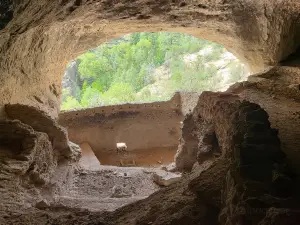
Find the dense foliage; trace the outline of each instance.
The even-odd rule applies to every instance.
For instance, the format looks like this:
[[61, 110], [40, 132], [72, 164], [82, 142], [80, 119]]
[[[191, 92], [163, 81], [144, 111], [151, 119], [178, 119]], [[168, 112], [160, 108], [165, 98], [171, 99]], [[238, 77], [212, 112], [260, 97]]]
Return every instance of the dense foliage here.
[[[238, 62], [235, 58], [226, 58], [227, 52], [222, 46], [181, 33], [134, 33], [112, 41], [88, 52], [82, 55], [77, 59], [78, 67], [75, 87], [70, 85], [63, 89], [62, 108], [64, 110], [75, 108], [90, 107], [114, 104], [120, 104], [128, 102], [145, 102], [163, 100], [169, 99], [175, 91], [195, 91], [200, 92], [204, 90], [218, 90], [228, 83], [237, 81], [245, 76], [243, 65]], [[65, 77], [69, 76], [67, 71]], [[224, 78], [224, 73], [228, 74]]]

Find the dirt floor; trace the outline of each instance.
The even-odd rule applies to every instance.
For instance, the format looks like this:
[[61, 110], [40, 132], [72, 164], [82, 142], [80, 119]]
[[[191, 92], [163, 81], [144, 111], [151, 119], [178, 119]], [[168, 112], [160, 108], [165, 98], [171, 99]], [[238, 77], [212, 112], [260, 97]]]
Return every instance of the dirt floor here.
[[[162, 147], [147, 149], [130, 151], [128, 157], [128, 161], [129, 165], [131, 163], [131, 159], [135, 159], [135, 165], [137, 166], [148, 167], [158, 167], [162, 165], [166, 165], [171, 163], [174, 162], [174, 157], [176, 153], [177, 149], [177, 145], [175, 148], [175, 146], [173, 147], [168, 147], [164, 148]], [[95, 154], [102, 165], [108, 165], [119, 166], [120, 164], [120, 157], [116, 152], [112, 150], [110, 153], [99, 152]]]
[[75, 170], [74, 173], [70, 173], [66, 183], [60, 187], [59, 193], [55, 198], [52, 206], [62, 205], [66, 207], [73, 208], [87, 209], [91, 211], [112, 211], [122, 206], [147, 197], [159, 189], [159, 186], [152, 181], [151, 174], [144, 171], [144, 168], [138, 167], [130, 168], [126, 167], [100, 166], [98, 170]]
[[45, 188], [43, 195], [44, 199], [48, 202], [50, 208], [55, 208], [59, 207], [81, 209], [95, 212], [108, 211], [113, 211], [123, 206], [142, 199], [146, 198], [153, 193], [159, 190], [160, 186], [153, 181], [153, 173], [163, 171], [159, 168], [163, 165], [167, 165], [174, 161], [175, 148], [159, 148], [133, 152], [137, 165], [134, 167], [120, 167], [114, 165], [119, 165], [118, 156], [114, 151], [110, 154], [97, 155], [101, 161], [101, 165], [93, 151], [87, 143], [84, 143], [79, 146], [82, 148], [82, 157], [76, 167], [67, 165], [58, 167], [56, 175], [53, 179], [54, 186]]

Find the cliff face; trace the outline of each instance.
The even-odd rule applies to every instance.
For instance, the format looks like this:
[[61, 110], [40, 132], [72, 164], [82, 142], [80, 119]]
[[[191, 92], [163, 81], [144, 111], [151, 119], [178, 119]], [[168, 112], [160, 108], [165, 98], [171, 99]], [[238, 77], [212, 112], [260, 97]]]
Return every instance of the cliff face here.
[[[58, 117], [61, 81], [65, 66], [68, 61], [81, 53], [98, 45], [112, 38], [119, 37], [127, 33], [145, 31], [174, 31], [190, 33], [197, 37], [211, 40], [222, 44], [248, 65], [254, 71], [259, 71], [285, 58], [296, 50], [299, 45], [299, 1], [295, 0], [281, 1], [274, 0], [252, 1], [241, 0], [235, 1], [177, 1], [173, 0], [157, 1], [152, 0], [118, 1], [108, 1], [68, 0], [64, 1], [28, 0], [26, 1], [15, 1], [13, 6], [14, 16], [0, 33], [0, 81], [2, 85], [0, 106], [9, 103], [21, 103], [35, 106], [46, 112], [53, 118]], [[3, 4], [0, 9], [4, 10], [8, 7]]]
[[80, 75], [78, 71], [78, 66], [79, 62], [77, 61], [72, 61], [69, 66], [66, 70], [63, 76], [62, 81], [62, 87], [68, 93], [64, 95], [62, 92], [62, 96], [61, 100], [62, 102], [65, 101], [66, 96], [71, 96], [76, 99], [78, 99], [78, 87], [81, 87], [83, 82], [80, 79]]

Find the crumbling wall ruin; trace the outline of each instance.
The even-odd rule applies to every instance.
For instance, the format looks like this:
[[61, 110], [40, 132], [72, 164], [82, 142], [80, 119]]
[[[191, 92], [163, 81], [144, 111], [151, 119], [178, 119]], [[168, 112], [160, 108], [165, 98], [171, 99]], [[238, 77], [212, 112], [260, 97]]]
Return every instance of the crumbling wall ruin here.
[[67, 128], [70, 140], [75, 143], [80, 144], [86, 142], [90, 145], [96, 155], [102, 153], [108, 153], [116, 149], [116, 143], [122, 142], [126, 143], [128, 151], [153, 149], [154, 148], [164, 148], [171, 147], [176, 149], [178, 144], [178, 140], [181, 134], [180, 129], [180, 123], [182, 119], [181, 106], [181, 96], [177, 92], [169, 101], [137, 104], [129, 104], [106, 106], [80, 110], [62, 112], [59, 117], [59, 123]]

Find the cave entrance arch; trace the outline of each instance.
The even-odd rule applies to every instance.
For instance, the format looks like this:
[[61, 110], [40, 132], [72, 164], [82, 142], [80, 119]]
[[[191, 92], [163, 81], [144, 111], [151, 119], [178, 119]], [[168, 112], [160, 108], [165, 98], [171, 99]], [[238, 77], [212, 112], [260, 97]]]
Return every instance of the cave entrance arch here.
[[[187, 33], [197, 37], [213, 41], [222, 44], [248, 65], [252, 72], [259, 72], [268, 67], [274, 65], [296, 50], [299, 44], [299, 18], [293, 15], [298, 15], [297, 1], [281, 1], [270, 4], [266, 1], [257, 4], [257, 2], [241, 1], [239, 7], [233, 2], [221, 1], [206, 2], [202, 4], [186, 3], [179, 4], [178, 1], [166, 1], [162, 2], [150, 1], [144, 5], [143, 10], [136, 6], [140, 1], [132, 1], [129, 6], [120, 1], [115, 7], [108, 1], [95, 2], [83, 1], [39, 2], [40, 9], [38, 18], [28, 16], [27, 20], [23, 20], [24, 15], [33, 15], [36, 10], [36, 4], [32, 3], [23, 8], [22, 3], [16, 2], [14, 16], [0, 33], [2, 56], [0, 63], [1, 82], [4, 88], [0, 90], [1, 97], [0, 102], [0, 116], [5, 118], [4, 105], [8, 103], [19, 103], [37, 107], [45, 112], [53, 118], [57, 118], [60, 110], [61, 78], [67, 62], [87, 50], [95, 47], [111, 39], [119, 37], [127, 33], [140, 32], [157, 32], [162, 31]], [[286, 23], [281, 23], [281, 19], [275, 19], [271, 16], [266, 18], [266, 8], [274, 12], [277, 18], [285, 18]], [[17, 90], [26, 90], [21, 93]]]
[[[101, 164], [107, 165], [136, 166], [155, 166], [166, 165], [173, 162], [181, 134], [181, 122], [186, 114], [192, 111], [197, 101], [199, 94], [203, 91], [224, 91], [231, 85], [236, 82], [245, 80], [249, 74], [244, 64], [222, 46], [206, 40], [199, 39], [187, 34], [172, 32], [144, 32], [128, 34], [110, 41], [83, 54], [69, 63], [63, 77], [62, 88], [62, 111], [60, 121], [64, 126], [68, 127], [70, 140], [82, 146], [83, 155], [89, 156], [93, 150]], [[116, 143], [127, 143], [125, 151], [118, 151]], [[68, 110], [79, 110], [75, 112], [68, 112]]]
[[[235, 1], [204, 1], [200, 4], [193, 1], [149, 1], [140, 8], [141, 3], [146, 1], [120, 1], [116, 4], [112, 1], [50, 1], [30, 0], [25, 2], [21, 1], [13, 1], [16, 5], [12, 19], [4, 29], [0, 31], [0, 46], [1, 52], [0, 59], [0, 82], [2, 86], [0, 90], [0, 117], [8, 118], [3, 109], [4, 105], [9, 103], [13, 104], [18, 103], [36, 107], [52, 118], [57, 119], [59, 111], [60, 88], [61, 76], [66, 62], [75, 56], [102, 43], [108, 39], [122, 35], [128, 32], [149, 31], [159, 31], [163, 30], [187, 32], [203, 38], [221, 43], [234, 52], [249, 64], [254, 72], [270, 66], [276, 65], [299, 46], [299, 1]], [[110, 223], [120, 224], [132, 221], [133, 215], [137, 215], [139, 222], [153, 218], [158, 218], [166, 212], [174, 211], [173, 204], [166, 208], [158, 208], [146, 211], [143, 206], [147, 205], [152, 206], [151, 202], [142, 202], [129, 210], [131, 217], [126, 214], [128, 210], [117, 211], [116, 216], [108, 217]], [[35, 190], [23, 194], [13, 195], [8, 194], [3, 203], [8, 205], [7, 209], [14, 205], [18, 211], [28, 211], [23, 197], [30, 196], [29, 203], [37, 196]], [[28, 221], [28, 216], [39, 225], [41, 217], [45, 218], [44, 212], [29, 212], [18, 217], [19, 221]], [[178, 206], [186, 205], [186, 202], [174, 202], [174, 196], [183, 193], [179, 190], [174, 192], [167, 192], [163, 199], [172, 202]], [[16, 183], [21, 177], [13, 174], [11, 183], [6, 190], [16, 190]], [[185, 222], [187, 216], [179, 209], [180, 218]], [[73, 221], [79, 221], [87, 217], [81, 213], [80, 218], [74, 217]], [[285, 138], [288, 143], [294, 144], [289, 136]], [[47, 214], [54, 219], [60, 221], [54, 214]], [[289, 116], [281, 118], [281, 121], [290, 120]], [[46, 128], [47, 123], [43, 122], [40, 127]], [[293, 157], [296, 166], [299, 157]], [[284, 133], [289, 134], [289, 129], [282, 129]], [[8, 130], [8, 136], [14, 137], [13, 133]], [[173, 214], [173, 220], [167, 222], [178, 222]], [[11, 220], [15, 222], [15, 212], [13, 214]], [[161, 200], [163, 196], [159, 195], [155, 198]], [[64, 149], [58, 146], [58, 152]], [[42, 202], [43, 207], [48, 204]], [[56, 166], [55, 159], [52, 165]], [[222, 120], [223, 116], [216, 119]], [[48, 135], [52, 132], [45, 131]], [[11, 213], [5, 213], [5, 217]], [[65, 221], [65, 215], [61, 220]], [[217, 185], [213, 184], [212, 189]], [[68, 193], [72, 192], [67, 188]]]

